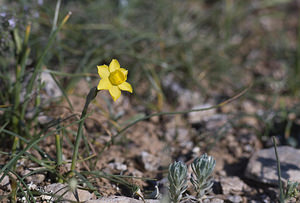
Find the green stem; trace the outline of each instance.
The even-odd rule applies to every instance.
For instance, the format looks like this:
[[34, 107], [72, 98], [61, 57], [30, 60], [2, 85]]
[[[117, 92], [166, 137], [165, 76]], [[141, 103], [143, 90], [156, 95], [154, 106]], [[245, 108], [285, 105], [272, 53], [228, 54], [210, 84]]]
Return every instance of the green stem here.
[[[58, 165], [55, 167], [59, 168], [62, 164], [62, 153], [61, 138], [59, 132], [56, 134], [55, 134], [56, 150], [56, 160], [57, 158], [56, 163], [57, 161], [56, 165]], [[61, 183], [63, 183], [63, 179], [59, 176], [58, 178], [58, 182]]]
[[86, 99], [85, 105], [82, 112], [80, 119], [82, 119], [79, 124], [74, 148], [73, 153], [71, 168], [71, 173], [73, 173], [75, 169], [77, 159], [78, 155], [78, 151], [80, 142], [83, 135], [83, 130], [84, 120], [83, 118], [86, 116], [88, 107], [90, 103], [96, 96], [99, 91], [98, 92], [97, 87], [92, 87], [94, 88], [91, 88], [89, 93]]
[[59, 134], [57, 134], [55, 135], [56, 147], [57, 152], [56, 156], [57, 160], [57, 164], [58, 166], [62, 164], [62, 151], [60, 139], [61, 139]]
[[281, 179], [281, 173], [280, 162], [277, 150], [276, 140], [274, 136], [272, 137], [273, 141], [274, 147], [277, 163], [277, 167], [278, 177], [278, 181], [280, 193], [280, 203], [284, 203], [285, 202], [284, 199], [283, 189]]
[[58, 0], [56, 4], [55, 13], [53, 22], [52, 31], [52, 32], [56, 30], [55, 29], [57, 28], [57, 23], [59, 11], [61, 3], [61, 0]]
[[[17, 188], [16, 180], [12, 177], [10, 178], [12, 183], [11, 185], [12, 185], [11, 189], [12, 187], [11, 198], [11, 202], [16, 202]], [[20, 138], [16, 137], [15, 136], [12, 148], [12, 156], [15, 156], [17, 148], [18, 148], [19, 144], [19, 139]], [[12, 169], [14, 172], [16, 169], [16, 163], [14, 163]]]
[[296, 91], [300, 90], [298, 88], [297, 90], [298, 79], [300, 75], [300, 15], [299, 13], [298, 20], [297, 41], [296, 59], [296, 64], [294, 74], [294, 81], [292, 85], [293, 85], [293, 89], [294, 93], [300, 93]]
[[[26, 63], [28, 57], [30, 52], [30, 50], [28, 47], [28, 43], [30, 31], [30, 26], [29, 24], [26, 28], [25, 38], [22, 46], [20, 38], [16, 29], [13, 31], [15, 42], [16, 48], [16, 52], [18, 60], [15, 73], [16, 73], [16, 80], [14, 88], [14, 101], [13, 110], [14, 112], [18, 112], [20, 101], [21, 81], [21, 77], [23, 77]], [[17, 186], [16, 181], [12, 176], [11, 179], [12, 185], [11, 200], [12, 202], [16, 202], [17, 196]], [[12, 117], [13, 131], [17, 133], [17, 134], [21, 132], [21, 130], [19, 127], [19, 118], [16, 113]], [[19, 147], [20, 143], [19, 137], [15, 137], [13, 142], [12, 151], [13, 158], [16, 154], [16, 152]], [[16, 169], [16, 161], [13, 165], [12, 170], [15, 171]]]

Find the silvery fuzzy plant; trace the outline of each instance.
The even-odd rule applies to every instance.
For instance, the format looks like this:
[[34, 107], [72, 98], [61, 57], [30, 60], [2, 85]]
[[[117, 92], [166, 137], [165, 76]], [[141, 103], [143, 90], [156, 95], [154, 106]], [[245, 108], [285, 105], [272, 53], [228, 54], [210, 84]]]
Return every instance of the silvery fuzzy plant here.
[[187, 169], [186, 165], [179, 161], [180, 162], [175, 162], [169, 166], [168, 180], [169, 182], [169, 196], [171, 201], [175, 203], [181, 202], [180, 201], [184, 192], [186, 191], [187, 187]]
[[201, 200], [204, 196], [206, 194], [212, 190], [213, 182], [212, 176], [211, 175], [215, 167], [216, 162], [214, 158], [211, 156], [206, 155], [208, 154], [203, 154], [203, 155], [195, 159], [191, 165], [193, 172], [190, 179], [197, 193], [197, 198]]

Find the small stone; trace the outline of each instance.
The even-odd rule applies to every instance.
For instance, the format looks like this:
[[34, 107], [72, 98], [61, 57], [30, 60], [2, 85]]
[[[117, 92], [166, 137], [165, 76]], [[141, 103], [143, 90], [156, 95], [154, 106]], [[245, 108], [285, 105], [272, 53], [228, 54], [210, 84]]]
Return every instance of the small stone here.
[[[54, 183], [56, 184], [52, 184], [45, 187], [45, 192], [53, 194], [55, 194], [55, 197], [52, 197], [53, 200], [57, 200], [57, 197], [59, 197], [63, 195], [63, 200], [66, 200], [64, 201], [59, 201], [65, 203], [72, 201], [77, 201], [74, 195], [70, 190], [70, 189], [68, 185], [59, 183]], [[85, 190], [79, 189], [77, 189], [78, 196], [80, 201], [85, 201], [89, 200], [93, 198], [93, 194]], [[47, 200], [49, 195], [43, 197]]]
[[43, 125], [47, 123], [48, 123], [53, 120], [51, 117], [44, 115], [39, 115], [38, 118], [37, 117], [39, 123]]
[[[10, 191], [11, 189], [11, 185], [10, 184], [8, 175], [5, 175], [3, 179], [1, 180], [0, 185], [2, 189], [5, 187]], [[2, 176], [2, 174], [0, 174], [0, 179]]]
[[193, 148], [192, 151], [193, 153], [198, 155], [200, 152], [200, 147], [197, 146]]
[[253, 152], [254, 149], [253, 148], [250, 144], [246, 144], [246, 146], [245, 144], [243, 148], [244, 152], [248, 152], [249, 153]]
[[227, 195], [230, 194], [239, 194], [243, 191], [246, 186], [245, 184], [240, 178], [236, 177], [221, 177], [220, 182], [222, 188], [223, 194]]
[[[50, 99], [56, 99], [62, 96], [63, 95], [60, 89], [53, 78], [52, 78], [51, 74], [46, 72], [42, 72], [40, 76], [41, 82], [44, 84], [42, 93], [41, 94], [41, 102], [42, 104], [46, 104], [48, 103]], [[23, 89], [22, 90], [20, 96], [20, 101], [23, 102], [26, 98], [25, 99], [26, 92], [26, 88], [32, 76], [32, 74], [28, 74], [25, 78], [22, 84]], [[36, 78], [36, 85], [38, 80]], [[35, 93], [33, 92], [31, 96]]]
[[[35, 173], [31, 175], [26, 177], [25, 179], [28, 183], [29, 182], [36, 184], [42, 183], [45, 179], [45, 174], [37, 173]], [[24, 176], [28, 175], [28, 174], [40, 169], [42, 168], [38, 167], [37, 168], [33, 168], [25, 169], [25, 170], [21, 172], [22, 176]]]
[[224, 200], [216, 198], [210, 199], [208, 198], [201, 201], [204, 203], [223, 203], [224, 201]]
[[90, 200], [85, 202], [88, 203], [145, 203], [143, 202], [150, 203], [158, 203], [161, 201], [157, 200], [147, 199], [144, 201], [131, 198], [123, 196], [111, 196], [109, 197], [103, 197], [99, 199], [95, 200]]
[[201, 201], [204, 203], [210, 203], [210, 200], [209, 199], [205, 199]]
[[31, 183], [28, 184], [28, 189], [31, 190], [38, 190], [38, 189], [37, 185], [31, 182]]
[[214, 198], [210, 200], [210, 203], [223, 203], [224, 201], [224, 200], [216, 198]]
[[[3, 186], [7, 186], [9, 183], [9, 178], [6, 174], [2, 180], [1, 179], [0, 185]], [[0, 174], [0, 177], [2, 177], [2, 174]]]
[[41, 195], [41, 199], [47, 201], [47, 202], [51, 200], [52, 198], [52, 196], [48, 195]]
[[127, 166], [126, 165], [119, 162], [115, 162], [113, 163], [109, 163], [108, 166], [112, 169], [120, 171], [126, 171], [127, 170]]
[[150, 171], [156, 171], [158, 169], [159, 165], [159, 159], [151, 154], [145, 151], [144, 151], [141, 153], [140, 160], [142, 163], [145, 170]]
[[56, 98], [62, 96], [62, 93], [60, 89], [52, 77], [50, 73], [42, 72], [41, 75], [41, 82], [45, 84], [44, 89], [46, 93], [46, 97], [49, 98]]
[[[274, 148], [269, 148], [267, 149], [260, 150], [254, 153], [250, 159], [245, 172], [245, 176], [251, 179], [256, 181], [273, 185], [277, 185], [278, 183], [277, 167], [277, 163], [275, 155]], [[285, 146], [277, 147], [281, 168], [281, 172], [282, 180], [287, 181], [287, 180], [300, 182], [300, 150], [291, 147]]]
[[235, 203], [239, 203], [243, 201], [242, 197], [238, 195], [233, 195], [235, 196], [228, 196], [227, 198], [230, 202]]

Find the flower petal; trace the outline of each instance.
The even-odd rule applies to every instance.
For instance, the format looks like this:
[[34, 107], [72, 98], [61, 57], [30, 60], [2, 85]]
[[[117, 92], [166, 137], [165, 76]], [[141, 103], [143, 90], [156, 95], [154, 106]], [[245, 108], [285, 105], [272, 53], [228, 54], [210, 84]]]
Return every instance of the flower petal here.
[[109, 93], [110, 93], [114, 101], [116, 101], [121, 95], [121, 91], [118, 86], [111, 86], [109, 89]]
[[102, 78], [99, 83], [97, 87], [98, 90], [109, 90], [112, 86], [112, 85], [108, 77], [104, 77], [106, 78]]
[[112, 72], [120, 68], [120, 66], [119, 62], [115, 59], [113, 59], [110, 64], [109, 67], [109, 71]]
[[119, 71], [120, 71], [124, 74], [125, 78], [126, 81], [127, 78], [128, 70], [124, 69], [125, 68], [120, 68]]
[[100, 65], [102, 66], [97, 66], [98, 70], [98, 73], [101, 78], [109, 77], [110, 73], [108, 69], [108, 66], [106, 65]]
[[131, 94], [133, 91], [132, 87], [128, 82], [124, 82], [121, 84], [117, 86], [121, 89], [121, 90], [130, 92]]

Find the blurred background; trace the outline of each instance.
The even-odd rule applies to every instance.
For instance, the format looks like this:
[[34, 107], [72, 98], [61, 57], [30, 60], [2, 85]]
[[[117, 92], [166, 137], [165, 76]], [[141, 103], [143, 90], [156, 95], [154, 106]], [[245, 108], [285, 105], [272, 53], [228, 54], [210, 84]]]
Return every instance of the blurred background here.
[[[66, 92], [72, 91], [80, 79], [89, 80], [98, 78], [95, 66], [102, 64], [108, 64], [112, 58], [117, 58], [123, 66], [129, 70], [129, 80], [135, 88], [135, 101], [151, 111], [162, 110], [166, 104], [177, 109], [186, 109], [194, 106], [186, 104], [181, 105], [181, 100], [199, 100], [194, 104], [212, 100], [219, 102], [252, 84], [252, 88], [248, 91], [246, 98], [272, 112], [279, 107], [284, 110], [284, 115], [291, 111], [298, 115], [298, 104], [300, 84], [300, 62], [299, 1], [293, 0], [158, 0], [149, 1], [129, 0], [111, 0], [59, 1], [29, 0], [9, 1], [1, 0], [0, 15], [0, 29], [1, 33], [0, 50], [0, 63], [2, 72], [12, 71], [15, 63], [15, 53], [11, 30], [18, 29], [22, 39], [26, 26], [31, 22], [32, 28], [29, 44], [31, 51], [29, 59], [26, 64], [28, 71], [34, 66], [39, 56], [49, 40], [49, 34], [68, 12], [72, 12], [71, 18], [59, 33], [54, 44], [48, 51], [43, 64], [50, 70], [74, 74], [70, 76], [57, 76]], [[279, 122], [285, 123], [287, 116], [280, 117]]]
[[[60, 33], [54, 45], [47, 55], [48, 61], [45, 63], [50, 70], [61, 70], [71, 73], [96, 73], [96, 64], [109, 63], [112, 57], [119, 59], [130, 71], [129, 79], [135, 86], [141, 83], [148, 83], [154, 91], [163, 93], [162, 83], [166, 80], [174, 80], [184, 87], [199, 90], [202, 95], [212, 94], [217, 89], [225, 93], [246, 86], [253, 82], [257, 91], [266, 94], [274, 94], [299, 95], [300, 44], [298, 31], [299, 25], [299, 1], [291, 0], [210, 0], [190, 0], [186, 1], [168, 0], [159, 0], [147, 1], [129, 0], [75, 1], [64, 0], [59, 4], [58, 23], [71, 10], [72, 15], [69, 21]], [[32, 33], [30, 42], [32, 58], [39, 55], [42, 47], [46, 44], [53, 25], [57, 1], [33, 0], [7, 1], [1, 0], [0, 16], [1, 24], [1, 62], [2, 69], [13, 62], [9, 59], [14, 55], [9, 31], [17, 27], [22, 35], [27, 24], [32, 22]], [[77, 77], [64, 81], [64, 85], [71, 88]], [[28, 66], [32, 65], [36, 61], [28, 61]], [[141, 97], [137, 92], [136, 96]]]

